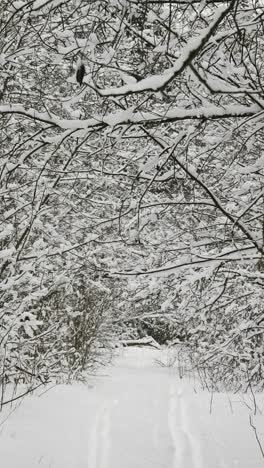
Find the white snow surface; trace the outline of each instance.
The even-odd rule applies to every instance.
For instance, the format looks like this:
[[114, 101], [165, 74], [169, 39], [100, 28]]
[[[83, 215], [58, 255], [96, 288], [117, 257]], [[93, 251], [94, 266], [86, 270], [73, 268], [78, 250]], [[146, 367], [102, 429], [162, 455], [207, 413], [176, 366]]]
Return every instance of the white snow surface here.
[[249, 423], [250, 414], [260, 440], [264, 446], [264, 394], [257, 395], [257, 408], [255, 408], [253, 396], [248, 395], [214, 394], [201, 390], [196, 378], [180, 379], [176, 368], [166, 368], [159, 365], [157, 361], [167, 361], [166, 350], [150, 349], [126, 348], [112, 366], [105, 368], [96, 376], [88, 378], [87, 384], [59, 385], [43, 393], [43, 389], [37, 394], [25, 398], [19, 405], [7, 408], [0, 414], [0, 460], [1, 468], [179, 468], [259, 468], [264, 466], [264, 461], [253, 430]]

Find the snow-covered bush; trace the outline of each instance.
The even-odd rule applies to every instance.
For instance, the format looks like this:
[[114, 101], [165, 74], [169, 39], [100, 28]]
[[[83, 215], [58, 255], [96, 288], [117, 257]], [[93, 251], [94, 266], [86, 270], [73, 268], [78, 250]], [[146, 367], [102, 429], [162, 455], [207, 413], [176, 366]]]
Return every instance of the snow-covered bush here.
[[263, 332], [263, 311], [262, 307], [263, 289], [258, 283], [259, 272], [257, 268], [245, 269], [233, 264], [229, 269], [229, 275], [227, 276], [226, 266], [220, 266], [215, 273], [214, 281], [211, 280], [211, 276], [201, 278], [189, 284], [189, 291], [188, 300], [185, 292], [179, 305], [178, 319], [181, 325], [185, 345], [191, 368], [199, 370], [199, 374], [206, 386], [212, 389], [246, 389], [252, 386], [262, 390], [264, 381], [263, 366], [264, 349]]
[[33, 387], [40, 382], [44, 384], [50, 381], [66, 381], [85, 377], [85, 371], [92, 369], [109, 358], [110, 342], [113, 336], [111, 322], [111, 298], [105, 292], [86, 286], [75, 283], [64, 288], [54, 290], [31, 305], [30, 312], [25, 312], [18, 315], [5, 314], [1, 324], [1, 357], [0, 361], [2, 370], [1, 382], [3, 386], [9, 383], [15, 384], [22, 383]]

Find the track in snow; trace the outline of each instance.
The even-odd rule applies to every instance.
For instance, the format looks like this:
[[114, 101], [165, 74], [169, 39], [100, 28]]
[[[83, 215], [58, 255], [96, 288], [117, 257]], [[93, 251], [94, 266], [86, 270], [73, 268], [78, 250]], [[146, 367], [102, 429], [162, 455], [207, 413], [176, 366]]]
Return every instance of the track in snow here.
[[[213, 413], [209, 412], [211, 395], [196, 388], [193, 382], [179, 379], [176, 370], [159, 367], [155, 361], [162, 358], [161, 351], [146, 349], [127, 349], [115, 365], [103, 370], [105, 373], [89, 379], [88, 386], [59, 386], [39, 398], [35, 396], [27, 398], [5, 423], [1, 424], [0, 413], [0, 453], [1, 467], [6, 468], [217, 468], [261, 468], [264, 464], [252, 430], [248, 424], [249, 410], [239, 395], [215, 395], [213, 401]], [[259, 413], [254, 419], [260, 439], [264, 441], [264, 421], [261, 412], [264, 408], [264, 399], [261, 394], [258, 399]], [[247, 404], [252, 406], [252, 402], [248, 399]]]

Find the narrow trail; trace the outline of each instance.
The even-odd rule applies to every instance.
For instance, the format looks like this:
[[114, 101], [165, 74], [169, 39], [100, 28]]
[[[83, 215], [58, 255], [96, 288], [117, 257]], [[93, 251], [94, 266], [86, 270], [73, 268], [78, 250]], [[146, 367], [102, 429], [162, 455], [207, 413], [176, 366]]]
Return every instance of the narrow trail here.
[[184, 468], [203, 468], [204, 465], [201, 456], [201, 452], [198, 440], [189, 431], [185, 408], [181, 390], [177, 390], [175, 383], [172, 383], [170, 389], [170, 403], [168, 417], [170, 431], [174, 446], [175, 454], [173, 468], [183, 467]]
[[[233, 396], [222, 394], [215, 395], [212, 411], [210, 412], [211, 395], [207, 392], [199, 390], [194, 381], [181, 380], [176, 370], [162, 367], [157, 364], [157, 360], [164, 358], [161, 351], [148, 349], [127, 349], [116, 361], [114, 365], [102, 370], [100, 375], [89, 378], [88, 385], [58, 386], [40, 397], [34, 396], [27, 399], [2, 425], [0, 415], [0, 452], [1, 468], [180, 468], [259, 468], [263, 466], [263, 461], [251, 428], [248, 423], [249, 409], [238, 395]], [[259, 413], [253, 419], [258, 428], [260, 438], [264, 436], [263, 414]], [[260, 410], [264, 408], [264, 397], [260, 394], [258, 404]]]
[[[222, 394], [215, 397], [217, 408], [210, 414], [210, 393], [197, 391], [194, 381], [181, 380], [176, 369], [164, 368], [157, 364], [160, 351], [147, 349], [133, 350], [129, 349], [124, 352], [124, 356], [117, 361], [115, 366], [109, 369], [107, 375], [95, 389], [101, 396], [102, 403], [96, 410], [95, 424], [91, 429], [87, 463], [88, 468], [161, 468], [230, 468], [234, 467], [245, 468], [259, 468], [263, 464], [248, 426], [245, 414], [241, 410], [235, 415], [231, 413], [227, 396]], [[237, 419], [239, 426], [243, 420], [244, 430], [241, 440], [247, 439], [244, 453], [236, 424]], [[252, 452], [248, 451], [249, 441], [254, 448]], [[93, 456], [97, 446], [97, 456]]]
[[248, 413], [237, 397], [234, 397], [235, 413], [231, 412], [229, 398], [224, 394], [215, 395], [215, 408], [210, 412], [211, 394], [197, 389], [194, 381], [181, 380], [176, 369], [164, 368], [156, 364], [160, 356], [160, 351], [145, 349], [124, 351], [124, 356], [117, 360], [115, 367], [110, 368], [108, 374], [96, 388], [96, 392], [102, 392], [101, 399], [104, 403], [97, 410], [96, 423], [91, 432], [97, 441], [94, 445], [100, 448], [94, 465], [93, 448], [88, 449], [88, 468], [164, 468], [261, 468], [263, 462], [248, 424]]
[[96, 391], [102, 392], [101, 398], [102, 402], [96, 410], [94, 422], [91, 426], [88, 445], [88, 452], [87, 467], [92, 468], [117, 468], [123, 466], [124, 460], [126, 468], [142, 467], [147, 468], [163, 467], [168, 468], [173, 466], [174, 446], [167, 420], [170, 402], [167, 372], [160, 368], [158, 374], [153, 376], [153, 371], [144, 368], [128, 369], [124, 372], [120, 372], [120, 368], [110, 370], [109, 374]]

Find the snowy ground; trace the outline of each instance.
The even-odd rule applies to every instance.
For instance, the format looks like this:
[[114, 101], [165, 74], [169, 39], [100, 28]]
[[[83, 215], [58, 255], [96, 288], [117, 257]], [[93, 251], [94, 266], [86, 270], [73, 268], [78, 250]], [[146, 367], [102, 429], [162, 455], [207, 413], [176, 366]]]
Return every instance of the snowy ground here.
[[250, 396], [219, 394], [212, 397], [209, 393], [199, 390], [198, 385], [193, 381], [179, 379], [176, 370], [159, 367], [155, 360], [164, 359], [163, 351], [146, 349], [127, 349], [112, 367], [106, 368], [99, 376], [89, 378], [88, 385], [58, 386], [41, 395], [28, 396], [17, 408], [6, 408], [0, 415], [0, 468], [182, 468], [259, 468], [264, 466], [264, 461], [253, 430], [249, 423], [249, 414], [257, 428], [258, 436], [264, 447], [264, 395], [258, 395], [257, 415], [254, 415], [254, 402]]

